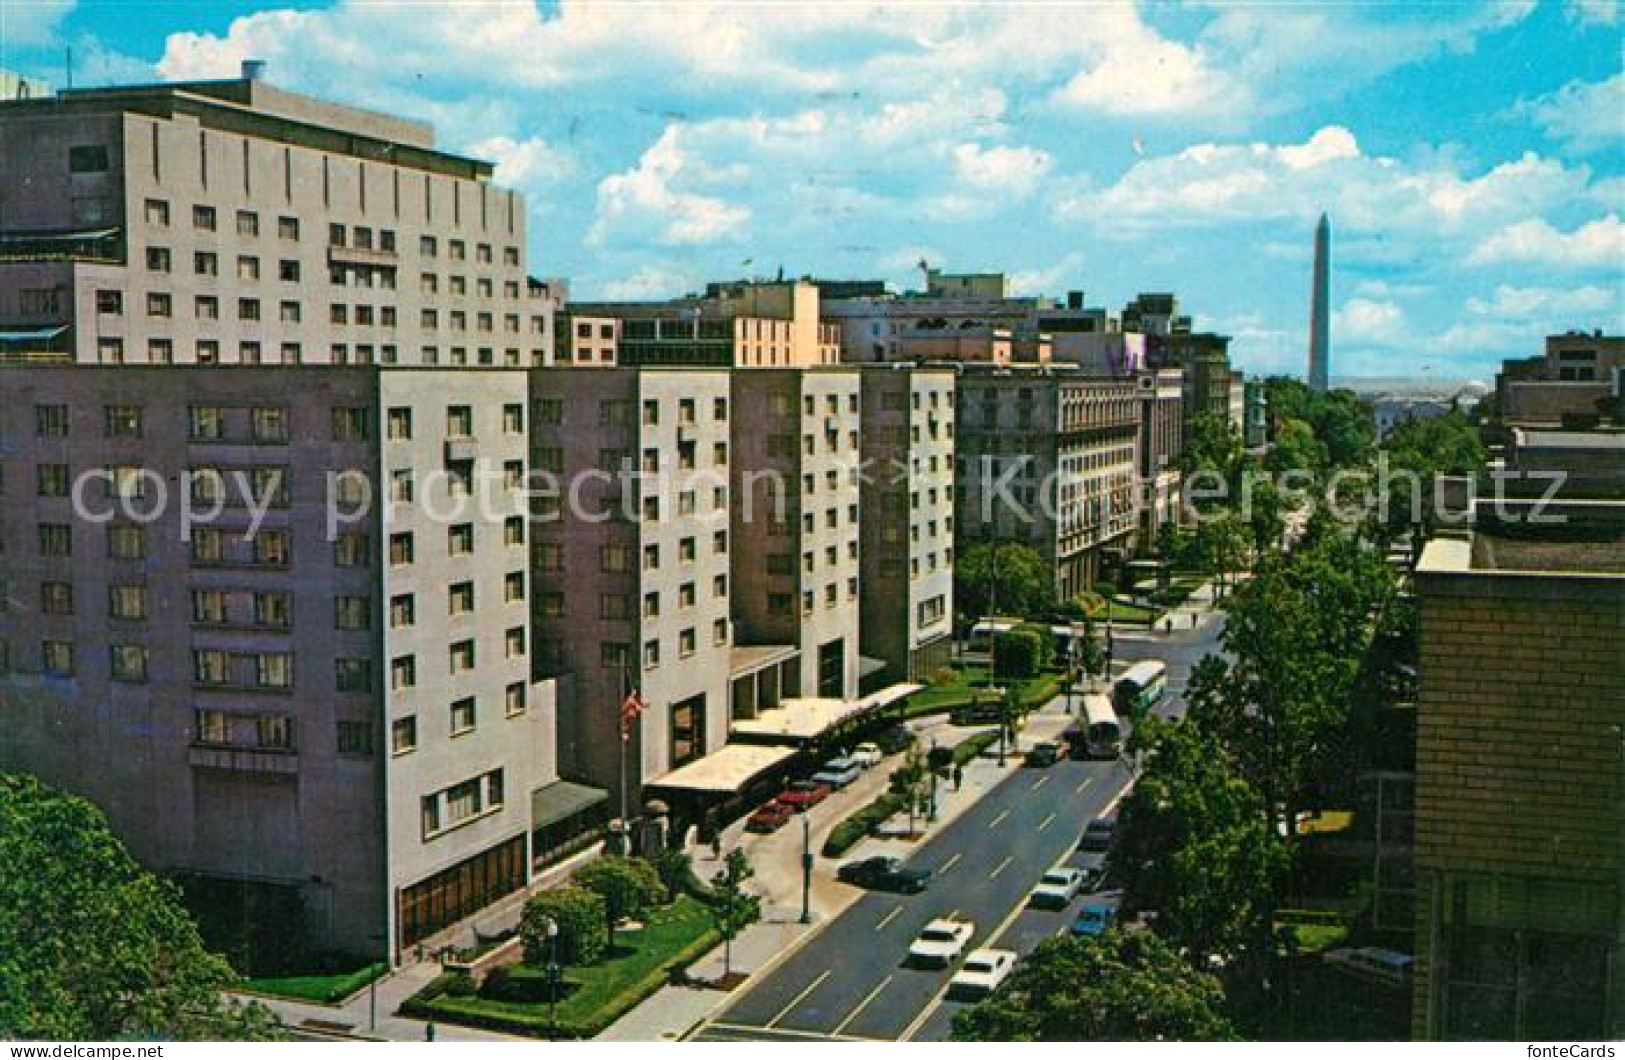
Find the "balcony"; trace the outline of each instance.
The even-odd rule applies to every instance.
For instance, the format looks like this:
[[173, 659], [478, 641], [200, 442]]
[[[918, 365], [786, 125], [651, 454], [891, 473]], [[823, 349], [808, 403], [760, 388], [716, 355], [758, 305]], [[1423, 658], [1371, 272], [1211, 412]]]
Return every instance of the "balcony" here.
[[328, 265], [394, 266], [400, 262], [397, 251], [375, 248], [363, 248], [347, 245], [330, 244], [328, 248]]
[[88, 261], [93, 262], [119, 263], [123, 261], [122, 230], [116, 227], [93, 229], [44, 232], [0, 232], [0, 262]]
[[244, 773], [287, 775], [298, 775], [298, 754], [291, 750], [270, 750], [224, 745], [193, 743], [188, 749], [189, 764], [194, 768], [216, 769]]

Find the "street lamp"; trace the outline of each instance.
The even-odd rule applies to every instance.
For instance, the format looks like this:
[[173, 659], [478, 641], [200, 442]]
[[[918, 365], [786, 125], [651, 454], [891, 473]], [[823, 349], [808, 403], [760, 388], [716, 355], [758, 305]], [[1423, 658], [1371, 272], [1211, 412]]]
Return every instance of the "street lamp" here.
[[799, 920], [800, 924], [811, 924], [810, 906], [810, 892], [813, 863], [813, 858], [810, 848], [810, 824], [809, 815], [804, 811], [800, 816], [802, 827], [803, 844], [802, 849], [802, 906]]
[[930, 776], [930, 792], [927, 817], [927, 823], [935, 822], [937, 818], [937, 784], [938, 778], [933, 764], [935, 760], [935, 751], [937, 747], [937, 738], [933, 735], [930, 742], [930, 752], [927, 758], [927, 765]]
[[549, 1021], [553, 1036], [557, 1037], [558, 1030], [557, 1011], [558, 990], [560, 974], [557, 951], [560, 929], [556, 920], [550, 917], [546, 921], [546, 935], [548, 939], [549, 955], [547, 970], [547, 977], [549, 985]]
[[1006, 767], [1007, 746], [1009, 729], [1010, 702], [1013, 692], [1013, 688], [995, 690], [1000, 694], [999, 702], [1000, 716], [998, 765], [1001, 769]]

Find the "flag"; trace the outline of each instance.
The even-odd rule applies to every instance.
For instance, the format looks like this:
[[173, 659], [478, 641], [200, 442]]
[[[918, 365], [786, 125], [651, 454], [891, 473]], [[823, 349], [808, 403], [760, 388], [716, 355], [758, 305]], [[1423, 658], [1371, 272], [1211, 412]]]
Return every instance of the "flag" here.
[[648, 707], [637, 688], [633, 688], [623, 701], [620, 708], [620, 730], [623, 743], [629, 743], [633, 724], [636, 720]]

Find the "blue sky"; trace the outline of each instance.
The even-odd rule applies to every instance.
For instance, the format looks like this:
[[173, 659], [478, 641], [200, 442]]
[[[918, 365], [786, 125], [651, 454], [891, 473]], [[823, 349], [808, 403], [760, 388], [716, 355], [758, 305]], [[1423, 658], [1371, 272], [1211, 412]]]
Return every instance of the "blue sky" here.
[[1489, 376], [1502, 357], [1536, 354], [1542, 334], [1574, 327], [1625, 330], [1625, 77], [1617, 0], [1540, 3], [825, 4], [343, 0], [316, 4], [0, 0], [0, 65], [61, 83], [64, 48], [72, 46], [76, 84], [232, 76], [244, 56], [267, 59], [274, 84], [433, 121], [443, 147], [496, 160], [499, 179], [529, 194], [533, 272], [567, 276], [583, 297], [664, 297], [740, 273], [882, 277], [907, 286], [921, 257], [948, 269], [1008, 271], [1023, 294], [1085, 290], [1090, 303], [1116, 307], [1138, 290], [1175, 289], [1200, 326], [1233, 334], [1236, 358], [1251, 371], [1302, 371], [1312, 229], [1322, 208], [1334, 221], [1334, 375]]

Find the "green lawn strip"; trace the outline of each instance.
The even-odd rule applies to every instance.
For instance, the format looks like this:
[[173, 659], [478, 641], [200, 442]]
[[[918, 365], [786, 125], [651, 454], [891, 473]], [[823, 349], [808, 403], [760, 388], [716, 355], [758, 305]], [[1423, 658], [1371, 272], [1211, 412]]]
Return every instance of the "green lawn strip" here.
[[[558, 1005], [558, 1032], [561, 1037], [591, 1038], [669, 981], [673, 969], [689, 965], [722, 941], [704, 904], [686, 894], [670, 905], [650, 912], [641, 931], [617, 932], [615, 954], [596, 965], [563, 969], [561, 995]], [[553, 1031], [545, 989], [532, 991], [537, 1000], [518, 1001], [472, 996], [458, 997], [447, 994], [443, 976], [401, 1007], [406, 1015], [519, 1034], [545, 1037]], [[513, 974], [522, 978], [543, 979], [543, 970], [524, 965]]]
[[350, 972], [321, 975], [256, 977], [244, 979], [241, 986], [248, 992], [272, 996], [330, 1004], [342, 1001], [388, 971], [388, 966], [383, 962], [378, 962]]

